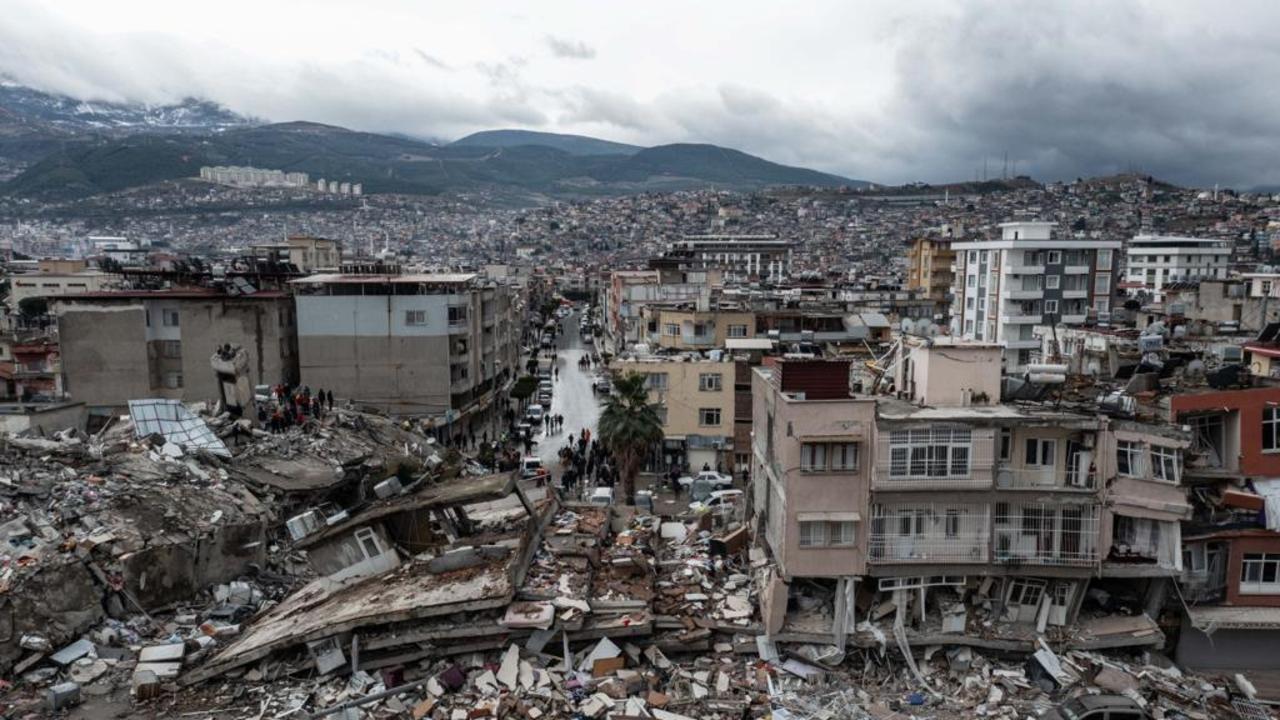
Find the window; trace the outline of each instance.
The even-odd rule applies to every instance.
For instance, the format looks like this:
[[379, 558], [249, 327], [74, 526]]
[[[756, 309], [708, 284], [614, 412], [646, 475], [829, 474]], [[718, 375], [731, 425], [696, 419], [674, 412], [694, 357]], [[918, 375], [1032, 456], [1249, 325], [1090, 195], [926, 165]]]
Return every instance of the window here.
[[1044, 277], [1045, 288], [1050, 289], [1059, 289], [1061, 281], [1061, 276], [1055, 275], [1049, 275]]
[[747, 325], [743, 324], [729, 324], [727, 327], [727, 337], [732, 338], [743, 338], [747, 337]]
[[1243, 557], [1241, 569], [1240, 590], [1241, 594], [1280, 594], [1280, 554], [1246, 553]]
[[165, 309], [162, 316], [163, 320], [163, 325], [167, 327], [179, 327], [179, 313], [177, 310], [169, 309]]
[[405, 325], [410, 326], [423, 326], [427, 324], [426, 310], [405, 310]]
[[370, 559], [382, 554], [381, 546], [377, 535], [372, 528], [364, 527], [357, 530], [354, 534], [355, 538], [365, 559]]
[[181, 359], [182, 355], [181, 350], [181, 342], [173, 340], [165, 340], [160, 343], [162, 357], [170, 359]]
[[975, 297], [971, 296], [966, 299], [966, 307], [970, 310], [975, 309], [976, 303]]
[[1143, 452], [1140, 443], [1129, 441], [1117, 441], [1117, 473], [1123, 476], [1134, 477], [1143, 477], [1145, 473], [1143, 465]]
[[1101, 271], [1109, 271], [1112, 267], [1112, 250], [1108, 249], [1101, 249], [1097, 251], [1096, 260], [1096, 270]]
[[1044, 303], [1044, 314], [1057, 314], [1058, 310], [1058, 300], [1046, 300]]
[[833, 471], [852, 471], [857, 469], [857, 443], [803, 443], [801, 447], [801, 470], [810, 472]]
[[183, 387], [183, 374], [180, 372], [170, 372], [165, 375], [164, 380], [165, 387], [171, 389], [178, 389]]
[[967, 275], [967, 285], [970, 289], [976, 287], [977, 281], [977, 276], [973, 274]]
[[448, 308], [448, 321], [449, 325], [454, 326], [463, 325], [467, 324], [468, 316], [468, 307], [464, 306], [452, 306]]
[[965, 333], [970, 334], [974, 332], [974, 320], [965, 320]]
[[1062, 252], [1060, 251], [1052, 250], [1048, 252], [1048, 259], [1047, 264], [1053, 265], [1062, 264]]
[[1175, 448], [1154, 445], [1150, 447], [1153, 475], [1155, 479], [1173, 483], [1178, 483], [1181, 463], [1180, 450]]
[[945, 536], [948, 538], [955, 538], [959, 537], [960, 519], [961, 511], [958, 509], [950, 508], [946, 510], [945, 521]]
[[1262, 448], [1264, 452], [1275, 452], [1280, 451], [1280, 407], [1267, 406], [1263, 408], [1262, 423]]
[[890, 435], [890, 477], [904, 479], [942, 477], [967, 477], [969, 473], [971, 434], [967, 427], [935, 426], [921, 429], [892, 431]]
[[719, 373], [702, 373], [699, 377], [699, 391], [720, 391], [722, 388], [722, 375]]
[[845, 547], [855, 545], [855, 523], [851, 521], [802, 521], [798, 524], [800, 528], [799, 543], [800, 547]]
[[1261, 280], [1261, 295], [1267, 296], [1271, 294], [1272, 285], [1272, 281], [1268, 280]]
[[1056, 440], [1051, 439], [1027, 438], [1025, 446], [1025, 464], [1029, 466], [1052, 467], [1056, 466]]
[[1011, 448], [1012, 442], [1012, 428], [1001, 428], [999, 436], [999, 459], [1003, 461], [1008, 461], [1012, 459], [1012, 452]]
[[705, 337], [707, 333], [707, 326], [703, 323], [695, 323], [693, 326], [693, 333], [695, 337]]
[[663, 426], [667, 426], [668, 416], [668, 410], [666, 405], [659, 404], [654, 406], [654, 409], [659, 421]]
[[1016, 578], [1010, 581], [1007, 602], [1010, 605], [1028, 607], [1038, 607], [1040, 603], [1046, 585], [1045, 581]]
[[680, 328], [678, 324], [674, 323], [666, 323], [664, 326], [664, 334], [668, 336], [680, 336]]
[[668, 387], [668, 376], [666, 372], [660, 373], [646, 373], [646, 388], [651, 391], [665, 391]]
[[721, 425], [721, 412], [720, 408], [701, 408], [699, 411], [699, 425], [705, 427], [712, 427]]
[[1095, 280], [1094, 295], [1109, 295], [1110, 277], [1110, 273], [1097, 273], [1095, 276]]

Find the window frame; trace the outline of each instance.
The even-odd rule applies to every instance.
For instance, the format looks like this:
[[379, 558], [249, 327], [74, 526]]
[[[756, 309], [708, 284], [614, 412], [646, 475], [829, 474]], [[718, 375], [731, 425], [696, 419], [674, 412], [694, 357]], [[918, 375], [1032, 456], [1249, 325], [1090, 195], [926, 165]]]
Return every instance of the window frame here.
[[[1124, 477], [1137, 478], [1146, 478], [1146, 470], [1145, 465], [1146, 459], [1143, 444], [1136, 441], [1116, 440], [1116, 465], [1117, 475]], [[1126, 461], [1122, 466], [1120, 460], [1123, 451]]]
[[718, 392], [723, 390], [723, 373], [699, 373], [698, 389], [702, 392]]
[[1261, 447], [1263, 453], [1280, 453], [1280, 407], [1274, 406], [1263, 406], [1261, 419], [1262, 441]]
[[1154, 480], [1176, 484], [1180, 483], [1181, 459], [1181, 449], [1173, 447], [1153, 444], [1149, 446], [1150, 462], [1152, 471], [1151, 475]]
[[[721, 408], [717, 407], [699, 408], [699, 427], [721, 427], [723, 422], [723, 414]], [[707, 420], [710, 413], [714, 413], [715, 422], [708, 422]]]
[[427, 313], [425, 309], [406, 309], [404, 312], [404, 325], [411, 327], [421, 327], [427, 325]]
[[[1241, 567], [1239, 581], [1239, 591], [1241, 595], [1280, 595], [1280, 554], [1274, 553], [1244, 553], [1241, 559]], [[1249, 576], [1252, 570], [1256, 570], [1256, 579], [1250, 580]], [[1270, 580], [1265, 579], [1269, 571], [1271, 576]]]

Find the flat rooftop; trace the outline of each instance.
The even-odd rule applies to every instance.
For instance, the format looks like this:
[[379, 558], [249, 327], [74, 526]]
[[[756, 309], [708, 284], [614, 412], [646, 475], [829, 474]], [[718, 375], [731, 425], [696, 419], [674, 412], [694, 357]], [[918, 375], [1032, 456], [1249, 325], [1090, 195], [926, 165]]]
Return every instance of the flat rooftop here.
[[413, 284], [468, 284], [479, 276], [475, 273], [426, 273], [393, 275], [373, 274], [320, 273], [289, 281], [293, 284]]

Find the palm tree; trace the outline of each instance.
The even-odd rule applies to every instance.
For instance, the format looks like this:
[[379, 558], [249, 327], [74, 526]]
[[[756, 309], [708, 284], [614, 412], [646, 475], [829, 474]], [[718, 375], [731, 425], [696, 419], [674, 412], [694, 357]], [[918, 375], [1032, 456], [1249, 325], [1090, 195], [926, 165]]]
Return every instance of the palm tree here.
[[649, 403], [646, 379], [643, 374], [631, 372], [613, 379], [613, 392], [607, 400], [598, 424], [602, 444], [609, 449], [615, 459], [623, 486], [623, 494], [628, 504], [635, 505], [635, 481], [644, 460], [652, 447], [663, 440], [662, 424], [656, 405]]

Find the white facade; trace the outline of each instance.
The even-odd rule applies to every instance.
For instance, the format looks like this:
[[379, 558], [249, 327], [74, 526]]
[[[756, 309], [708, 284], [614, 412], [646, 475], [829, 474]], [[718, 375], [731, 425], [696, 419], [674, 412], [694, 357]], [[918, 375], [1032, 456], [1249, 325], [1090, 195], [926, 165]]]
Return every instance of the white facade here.
[[1021, 373], [1041, 344], [1033, 333], [1034, 326], [1051, 321], [1068, 325], [1084, 323], [1091, 315], [1101, 320], [1109, 317], [1117, 252], [1121, 242], [1053, 237], [1054, 222], [1002, 222], [1000, 240], [953, 243], [956, 256], [952, 333], [969, 340], [1001, 343], [1005, 348], [1005, 372]]
[[1225, 279], [1228, 274], [1231, 250], [1226, 242], [1214, 239], [1159, 235], [1137, 235], [1128, 244], [1126, 279], [1129, 283], [1141, 283], [1156, 302], [1164, 302], [1164, 287], [1171, 282], [1204, 279]]

